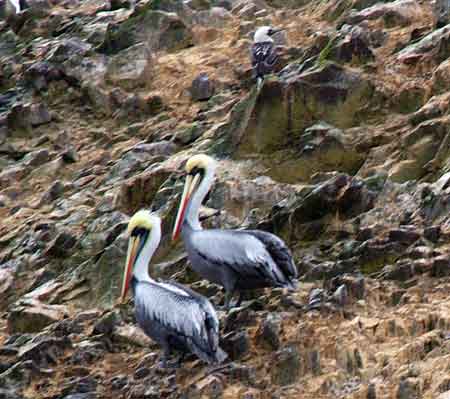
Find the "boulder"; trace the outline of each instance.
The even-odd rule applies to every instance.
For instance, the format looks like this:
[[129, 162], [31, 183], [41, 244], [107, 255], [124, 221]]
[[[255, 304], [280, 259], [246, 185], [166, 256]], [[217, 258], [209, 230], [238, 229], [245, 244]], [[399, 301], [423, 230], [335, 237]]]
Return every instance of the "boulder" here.
[[441, 63], [449, 57], [450, 53], [450, 24], [430, 33], [417, 42], [406, 47], [398, 53], [397, 58], [400, 62], [407, 64], [416, 64], [420, 62], [431, 61], [437, 63]]
[[272, 384], [283, 386], [289, 385], [294, 383], [300, 378], [300, 374], [301, 362], [299, 353], [295, 347], [287, 347], [275, 353], [271, 362], [271, 380]]
[[180, 17], [173, 13], [162, 11], [155, 11], [151, 9], [151, 1], [148, 7], [144, 6], [143, 9], [137, 9], [130, 18], [120, 23], [109, 23], [104, 42], [99, 46], [98, 50], [107, 54], [115, 54], [124, 49], [140, 43], [146, 44], [150, 50], [159, 50], [176, 51], [191, 46], [193, 37], [190, 28], [183, 21]]
[[45, 327], [59, 320], [61, 320], [68, 315], [68, 311], [67, 307], [60, 305], [48, 305], [34, 299], [25, 299], [15, 303], [8, 315], [8, 329], [11, 334], [16, 333], [22, 333], [39, 332]]
[[424, 17], [424, 13], [420, 5], [415, 0], [396, 0], [396, 1], [384, 3], [378, 3], [368, 8], [358, 11], [351, 12], [345, 19], [345, 22], [351, 24], [357, 24], [363, 21], [379, 19], [382, 19], [387, 28], [391, 28], [397, 26], [407, 26], [415, 21], [420, 21], [420, 19]]
[[193, 81], [190, 90], [191, 97], [193, 101], [201, 101], [210, 99], [213, 96], [215, 89], [214, 81], [209, 78], [207, 73], [200, 73]]
[[[265, 154], [262, 160], [270, 164], [271, 176], [282, 181], [291, 182], [309, 178], [312, 173], [329, 170], [340, 170], [352, 173], [359, 168], [364, 157], [351, 143], [353, 139], [340, 130], [334, 128], [343, 129], [358, 125], [358, 112], [369, 104], [373, 86], [358, 73], [345, 67], [332, 63], [327, 63], [299, 73], [295, 68], [281, 73], [281, 79], [267, 79], [259, 94], [252, 92], [248, 98], [237, 104], [230, 117], [230, 132], [233, 144], [237, 149], [236, 156], [243, 157], [257, 153]], [[308, 127], [312, 127], [319, 121], [323, 121], [327, 127], [313, 128], [312, 134], [305, 134]], [[309, 137], [317, 142], [311, 146], [306, 144]]]

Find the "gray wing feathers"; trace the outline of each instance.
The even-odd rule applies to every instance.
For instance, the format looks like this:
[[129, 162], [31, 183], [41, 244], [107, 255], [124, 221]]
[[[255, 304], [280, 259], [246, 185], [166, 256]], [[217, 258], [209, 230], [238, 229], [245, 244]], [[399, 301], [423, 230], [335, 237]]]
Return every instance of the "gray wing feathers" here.
[[[226, 265], [233, 269], [236, 273], [242, 276], [262, 278], [272, 281], [275, 285], [282, 286], [288, 284], [287, 279], [284, 273], [287, 265], [287, 261], [282, 266], [277, 263], [277, 259], [281, 258], [280, 256], [272, 257], [271, 248], [256, 234], [252, 231], [224, 230], [201, 230], [198, 234], [194, 244], [196, 251], [202, 256], [213, 262]], [[294, 264], [287, 268], [291, 274], [296, 273]], [[282, 241], [278, 239], [282, 244], [281, 248], [287, 249]], [[289, 267], [295, 269], [290, 271]]]
[[278, 266], [283, 272], [285, 276], [296, 279], [298, 276], [298, 271], [294, 263], [292, 255], [289, 249], [284, 242], [284, 241], [275, 235], [264, 231], [256, 230], [247, 230], [246, 232], [253, 235], [259, 239], [265, 246], [267, 250], [270, 254]]
[[[218, 346], [219, 323], [214, 309], [207, 299], [196, 294], [197, 298], [190, 295], [192, 291], [180, 285], [176, 285], [177, 288], [185, 291], [188, 295], [184, 296], [160, 287], [156, 284], [146, 283], [142, 282], [136, 286], [135, 303], [136, 316], [140, 325], [157, 321], [174, 334], [179, 337], [183, 337], [190, 350], [202, 359], [209, 362], [215, 359]], [[202, 301], [198, 301], [198, 296]]]
[[262, 42], [260, 43], [253, 43], [251, 50], [251, 56], [252, 64], [256, 77], [262, 77], [266, 74], [270, 74], [278, 59], [278, 56], [273, 43], [271, 42]]

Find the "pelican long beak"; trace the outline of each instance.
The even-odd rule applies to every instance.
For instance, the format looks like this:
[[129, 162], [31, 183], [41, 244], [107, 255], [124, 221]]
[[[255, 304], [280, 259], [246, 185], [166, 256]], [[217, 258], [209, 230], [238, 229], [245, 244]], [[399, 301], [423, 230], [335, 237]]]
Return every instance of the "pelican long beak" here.
[[192, 175], [187, 175], [180, 204], [174, 226], [174, 229], [172, 235], [172, 240], [176, 240], [179, 236], [184, 219], [186, 210], [192, 195], [196, 188], [201, 178], [200, 174], [196, 174], [194, 178]]
[[131, 236], [129, 240], [128, 250], [127, 253], [126, 263], [124, 271], [123, 281], [121, 293], [120, 302], [124, 301], [128, 290], [136, 257], [140, 242], [140, 236], [135, 237]]

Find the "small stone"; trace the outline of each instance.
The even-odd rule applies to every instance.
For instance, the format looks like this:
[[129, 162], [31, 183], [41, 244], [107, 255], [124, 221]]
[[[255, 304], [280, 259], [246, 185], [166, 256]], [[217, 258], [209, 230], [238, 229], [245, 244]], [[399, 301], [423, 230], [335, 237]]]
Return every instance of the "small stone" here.
[[135, 379], [140, 379], [144, 378], [150, 374], [150, 369], [145, 367], [140, 367], [142, 368], [139, 368], [135, 371], [134, 376]]
[[128, 381], [128, 377], [125, 375], [122, 374], [120, 375], [115, 376], [109, 380], [109, 384], [110, 383], [113, 390], [120, 390], [127, 385]]
[[400, 242], [408, 244], [411, 244], [416, 241], [420, 238], [420, 234], [417, 232], [411, 229], [401, 228], [397, 228], [399, 229], [393, 229], [389, 231], [389, 240], [391, 241]]
[[54, 240], [49, 243], [45, 252], [45, 256], [56, 257], [62, 258], [66, 256], [70, 250], [74, 247], [78, 239], [68, 231], [63, 231], [58, 234]]
[[69, 148], [67, 149], [61, 153], [61, 156], [64, 162], [69, 163], [74, 163], [78, 161], [79, 159], [79, 157], [77, 151], [73, 148]]
[[41, 149], [43, 150], [38, 150], [31, 152], [24, 156], [23, 163], [26, 166], [37, 167], [42, 165], [49, 161], [50, 159], [49, 151], [45, 149]]
[[50, 187], [43, 195], [41, 198], [40, 203], [42, 205], [46, 204], [50, 204], [54, 201], [61, 196], [64, 191], [65, 187], [63, 183], [59, 180], [57, 180], [53, 182], [53, 183]]
[[264, 347], [269, 350], [276, 350], [279, 348], [280, 344], [281, 319], [279, 317], [269, 314], [266, 319], [262, 323], [257, 334], [257, 341]]
[[245, 330], [240, 332], [232, 332], [227, 334], [222, 337], [220, 345], [222, 348], [229, 356], [232, 360], [236, 360], [243, 357], [248, 353], [250, 346], [249, 336]]
[[273, 361], [271, 363], [271, 379], [272, 383], [277, 385], [284, 386], [289, 385], [295, 383], [298, 379], [300, 375], [300, 357], [298, 352], [295, 347], [287, 347], [275, 353]]
[[68, 310], [64, 305], [48, 305], [33, 299], [28, 299], [26, 300], [22, 300], [16, 304], [14, 306], [8, 315], [8, 329], [10, 333], [23, 332], [39, 332], [45, 327], [67, 316]]
[[398, 386], [396, 394], [396, 399], [418, 399], [422, 397], [421, 392], [420, 385], [420, 381], [416, 378], [408, 378], [401, 381]]
[[141, 347], [146, 347], [150, 346], [152, 342], [148, 336], [139, 328], [134, 326], [128, 325], [119, 326], [114, 329], [112, 336], [113, 342], [121, 343], [127, 345], [133, 345]]
[[441, 226], [439, 225], [435, 226], [426, 227], [424, 230], [424, 237], [430, 241], [434, 243], [438, 242], [439, 239], [441, 234]]
[[439, 256], [433, 259], [433, 261], [431, 271], [431, 276], [434, 277], [440, 277], [449, 276], [450, 274], [450, 259], [446, 256]]
[[208, 77], [207, 73], [200, 73], [193, 81], [190, 89], [191, 97], [193, 101], [200, 101], [207, 100], [213, 96], [215, 89], [214, 82]]
[[104, 334], [108, 335], [112, 333], [115, 327], [119, 325], [122, 322], [119, 312], [115, 311], [111, 311], [103, 315], [94, 326], [93, 333], [95, 335], [100, 334]]
[[195, 384], [195, 387], [201, 395], [211, 399], [217, 399], [221, 398], [224, 390], [224, 385], [222, 381], [216, 376], [208, 376], [208, 377]]

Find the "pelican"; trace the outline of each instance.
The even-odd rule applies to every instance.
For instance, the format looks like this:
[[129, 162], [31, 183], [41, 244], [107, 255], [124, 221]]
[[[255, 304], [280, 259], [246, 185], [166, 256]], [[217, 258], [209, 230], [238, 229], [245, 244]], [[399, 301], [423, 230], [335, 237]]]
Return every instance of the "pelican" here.
[[220, 285], [225, 288], [225, 309], [229, 310], [231, 300], [235, 292], [239, 292], [239, 298], [235, 306], [241, 305], [243, 290], [266, 287], [284, 287], [293, 290], [296, 286], [297, 271], [291, 253], [285, 244], [279, 237], [267, 232], [255, 230], [225, 230], [217, 229], [203, 230], [199, 221], [199, 209], [213, 182], [215, 171], [215, 161], [209, 156], [201, 154], [191, 157], [186, 164], [186, 180], [171, 239], [176, 240], [181, 232], [182, 237], [192, 268], [205, 279]]
[[156, 281], [149, 276], [148, 265], [152, 256], [160, 242], [161, 234], [161, 221], [159, 217], [146, 210], [139, 210], [130, 220], [128, 226], [129, 241], [121, 295], [121, 303], [125, 298], [131, 284], [135, 305], [135, 315], [138, 324], [146, 334], [163, 348], [162, 367], [168, 367], [167, 360], [172, 348], [182, 352], [181, 361], [186, 352], [192, 352], [201, 359], [209, 363], [221, 363], [226, 357], [225, 352], [218, 346], [219, 336], [219, 322], [214, 308], [206, 298], [181, 285], [174, 283]]
[[257, 87], [261, 87], [265, 75], [271, 72], [278, 59], [278, 56], [274, 46], [274, 41], [272, 37], [275, 33], [282, 31], [284, 29], [279, 29], [268, 26], [262, 26], [255, 31], [253, 43], [251, 49], [251, 58], [254, 74], [257, 80]]

